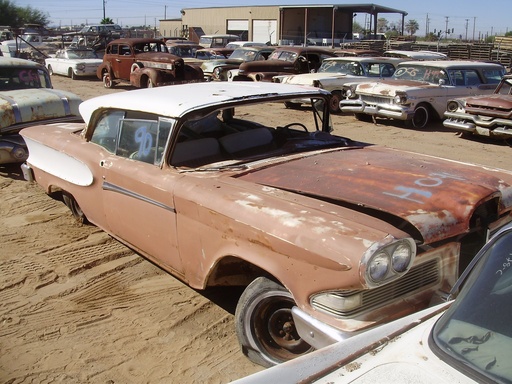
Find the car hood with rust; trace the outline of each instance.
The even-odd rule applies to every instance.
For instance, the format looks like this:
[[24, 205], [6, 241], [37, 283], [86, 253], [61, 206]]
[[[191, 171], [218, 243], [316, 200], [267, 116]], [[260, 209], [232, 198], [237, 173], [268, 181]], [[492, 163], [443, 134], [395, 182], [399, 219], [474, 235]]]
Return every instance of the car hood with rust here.
[[489, 116], [498, 116], [504, 118], [512, 119], [512, 95], [493, 94], [491, 95], [486, 95], [467, 98], [465, 108], [467, 113]]
[[162, 52], [147, 52], [143, 53], [135, 54], [135, 61], [159, 62], [174, 63], [178, 64], [181, 63], [183, 64], [184, 62], [183, 58], [180, 57], [173, 54]]
[[80, 116], [78, 107], [82, 100], [78, 96], [70, 92], [45, 88], [29, 89], [7, 91], [3, 92], [0, 96], [0, 133], [15, 133], [24, 127], [31, 123], [38, 123], [71, 116]]
[[470, 226], [470, 220], [475, 208], [487, 199], [498, 196], [500, 200], [499, 214], [512, 210], [512, 172], [499, 170], [492, 171], [473, 165], [418, 154], [379, 147], [366, 147], [362, 149], [331, 151], [261, 168], [238, 176], [242, 180], [306, 195], [332, 203], [349, 206], [375, 216], [393, 215], [408, 222], [417, 228], [425, 243], [430, 243], [467, 232]]
[[411, 91], [420, 90], [423, 92], [427, 89], [438, 89], [440, 85], [422, 81], [408, 80], [389, 80], [372, 81], [361, 83], [357, 85], [357, 93], [387, 96], [394, 96], [397, 91], [406, 92], [410, 93]]

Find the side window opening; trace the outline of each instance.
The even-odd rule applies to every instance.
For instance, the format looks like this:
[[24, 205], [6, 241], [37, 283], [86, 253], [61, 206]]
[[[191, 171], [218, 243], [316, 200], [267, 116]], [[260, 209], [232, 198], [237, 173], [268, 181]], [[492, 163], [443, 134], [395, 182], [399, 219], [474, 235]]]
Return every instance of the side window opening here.
[[155, 116], [137, 112], [112, 111], [100, 118], [97, 124], [90, 141], [101, 146], [113, 154], [123, 157], [158, 165], [161, 163], [170, 132], [175, 123], [174, 119], [162, 118], [157, 119]]
[[105, 115], [101, 117], [97, 124], [90, 141], [103, 147], [108, 151], [115, 154], [119, 133], [119, 123], [124, 116], [124, 111], [116, 111]]
[[120, 122], [119, 143], [116, 150], [116, 155], [149, 163], [155, 163], [156, 152], [157, 121], [151, 120], [138, 120], [124, 119]]

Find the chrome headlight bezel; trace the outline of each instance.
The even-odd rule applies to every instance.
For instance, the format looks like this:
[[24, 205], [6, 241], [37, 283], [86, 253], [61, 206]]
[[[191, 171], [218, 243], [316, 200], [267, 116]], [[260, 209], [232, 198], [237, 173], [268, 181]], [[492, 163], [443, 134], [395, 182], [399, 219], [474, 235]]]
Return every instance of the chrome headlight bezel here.
[[393, 99], [394, 103], [398, 105], [405, 105], [409, 103], [407, 94], [404, 92], [397, 92]]
[[357, 98], [357, 96], [355, 87], [349, 86], [351, 87], [348, 87], [344, 88], [344, 92], [347, 99], [353, 99]]
[[402, 238], [404, 239], [392, 240], [385, 244], [375, 244], [367, 250], [360, 264], [360, 275], [364, 285], [368, 288], [377, 287], [395, 280], [407, 272], [411, 267], [414, 261], [416, 254], [416, 245], [412, 238]]
[[86, 66], [85, 65], [84, 63], [81, 63], [76, 65], [77, 70], [84, 70]]
[[464, 111], [466, 103], [465, 100], [460, 100], [452, 99], [454, 100], [449, 100], [447, 104], [447, 111], [450, 112]]

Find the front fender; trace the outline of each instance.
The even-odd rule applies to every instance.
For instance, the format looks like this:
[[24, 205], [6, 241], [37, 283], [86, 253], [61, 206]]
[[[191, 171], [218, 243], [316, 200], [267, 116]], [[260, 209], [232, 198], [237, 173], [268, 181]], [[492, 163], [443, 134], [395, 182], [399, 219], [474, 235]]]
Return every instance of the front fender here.
[[97, 74], [98, 79], [102, 80], [103, 78], [103, 74], [106, 72], [110, 73], [112, 76], [112, 72], [111, 67], [109, 63], [104, 63], [99, 66], [98, 66], [96, 74]]
[[153, 68], [149, 68], [145, 67], [135, 71], [130, 72], [130, 82], [132, 86], [139, 88], [146, 87], [148, 77], [152, 80], [153, 84], [159, 84], [161, 81], [161, 77], [160, 70]]

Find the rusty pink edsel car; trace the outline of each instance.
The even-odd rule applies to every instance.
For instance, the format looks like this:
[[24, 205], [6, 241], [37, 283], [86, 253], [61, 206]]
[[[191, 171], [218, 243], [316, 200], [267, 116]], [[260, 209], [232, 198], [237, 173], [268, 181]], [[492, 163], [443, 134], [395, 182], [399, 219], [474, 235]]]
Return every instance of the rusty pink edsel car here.
[[[86, 124], [47, 125], [21, 130], [30, 154], [24, 168], [25, 178], [36, 181], [51, 197], [62, 198], [79, 220], [91, 222], [197, 290], [213, 286], [246, 287], [238, 301], [235, 316], [236, 331], [243, 353], [260, 365], [271, 366], [425, 308], [445, 292], [449, 292], [460, 273], [492, 233], [512, 221], [512, 173], [363, 143], [332, 134], [328, 103], [330, 94], [323, 89], [282, 84], [247, 82], [209, 82], [131, 91], [85, 100], [79, 107]], [[269, 103], [281, 105], [288, 100], [311, 98], [311, 109], [292, 113], [267, 113]]]

